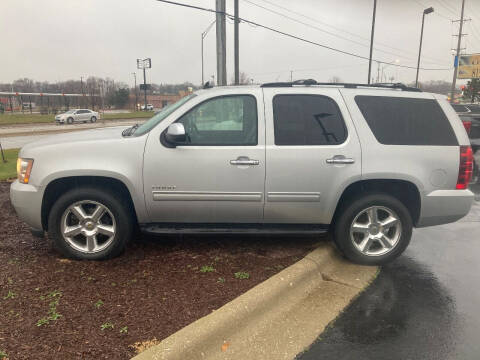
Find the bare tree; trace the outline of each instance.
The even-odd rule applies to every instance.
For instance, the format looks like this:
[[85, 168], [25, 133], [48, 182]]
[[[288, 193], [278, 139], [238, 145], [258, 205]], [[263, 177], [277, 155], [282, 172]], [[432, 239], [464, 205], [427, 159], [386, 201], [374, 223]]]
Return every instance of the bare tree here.
[[334, 76], [330, 78], [328, 82], [333, 83], [341, 83], [343, 82], [341, 78], [337, 76]]

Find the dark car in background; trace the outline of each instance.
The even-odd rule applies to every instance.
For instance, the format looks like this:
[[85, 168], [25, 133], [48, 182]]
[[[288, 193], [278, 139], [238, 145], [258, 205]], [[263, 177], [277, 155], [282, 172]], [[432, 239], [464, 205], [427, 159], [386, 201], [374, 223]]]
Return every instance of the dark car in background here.
[[480, 104], [452, 104], [452, 106], [459, 116], [462, 121], [470, 140], [473, 153], [474, 153], [474, 166], [472, 179], [472, 183], [480, 183], [480, 171], [479, 167], [480, 161]]

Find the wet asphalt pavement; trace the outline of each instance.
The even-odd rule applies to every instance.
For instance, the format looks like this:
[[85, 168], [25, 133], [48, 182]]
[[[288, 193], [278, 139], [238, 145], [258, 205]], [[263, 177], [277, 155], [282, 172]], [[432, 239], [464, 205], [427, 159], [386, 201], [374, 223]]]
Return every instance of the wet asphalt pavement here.
[[450, 359], [480, 359], [480, 184], [474, 187], [477, 200], [468, 216], [456, 223], [415, 230], [409, 247], [403, 255], [391, 264], [384, 266], [374, 283], [352, 303], [307, 351], [297, 357], [302, 360], [331, 359], [339, 360], [354, 359], [433, 359], [437, 360]]

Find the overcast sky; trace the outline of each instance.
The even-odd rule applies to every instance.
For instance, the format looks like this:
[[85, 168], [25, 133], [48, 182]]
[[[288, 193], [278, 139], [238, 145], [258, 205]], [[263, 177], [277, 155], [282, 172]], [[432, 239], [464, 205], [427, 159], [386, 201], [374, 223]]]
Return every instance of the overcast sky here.
[[[0, 0], [0, 27], [2, 51], [0, 58], [0, 82], [9, 82], [22, 76], [52, 82], [95, 75], [133, 84], [132, 72], [136, 71], [136, 58], [152, 57], [152, 69], [147, 71], [147, 82], [162, 83], [177, 83], [187, 81], [199, 84], [201, 80], [201, 65], [200, 56], [201, 34], [214, 19], [214, 14], [198, 11], [151, 0]], [[240, 0], [240, 16], [316, 42], [368, 57], [373, 0]], [[430, 68], [451, 68], [453, 61], [451, 48], [455, 46], [452, 34], [459, 29], [448, 20], [459, 16], [461, 0], [378, 0], [374, 58], [385, 61], [397, 61], [402, 65], [416, 66], [422, 13], [424, 6], [433, 6], [436, 12], [426, 16], [422, 66]], [[305, 43], [246, 24], [240, 24], [240, 69], [256, 82], [289, 80], [292, 69], [294, 78], [314, 78], [319, 81], [326, 81], [335, 75], [348, 82], [367, 82], [368, 62]], [[466, 25], [467, 53], [480, 52], [480, 0], [466, 0], [466, 15], [473, 20]], [[209, 77], [216, 73], [215, 46], [215, 26], [205, 39], [205, 74]], [[230, 20], [227, 24], [227, 69], [229, 82], [233, 73], [233, 24]], [[403, 82], [415, 81], [415, 71], [387, 66], [385, 71], [388, 76]], [[425, 71], [420, 72], [420, 80], [451, 80], [453, 71]], [[182, 2], [210, 8], [215, 8], [215, 0], [177, 0]], [[308, 27], [252, 4], [265, 7], [314, 26]], [[227, 0], [227, 12], [233, 13], [233, 0]], [[307, 17], [286, 11], [292, 10]], [[326, 32], [338, 34], [341, 39]], [[373, 74], [377, 71], [375, 63]]]

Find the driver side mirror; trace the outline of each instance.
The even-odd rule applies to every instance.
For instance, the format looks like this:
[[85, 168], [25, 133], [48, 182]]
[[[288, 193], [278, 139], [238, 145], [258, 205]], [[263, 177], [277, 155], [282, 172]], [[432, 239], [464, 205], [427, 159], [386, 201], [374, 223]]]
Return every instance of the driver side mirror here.
[[170, 125], [167, 129], [165, 136], [165, 138], [170, 144], [174, 145], [184, 143], [186, 140], [186, 132], [183, 124], [181, 123], [175, 123]]

